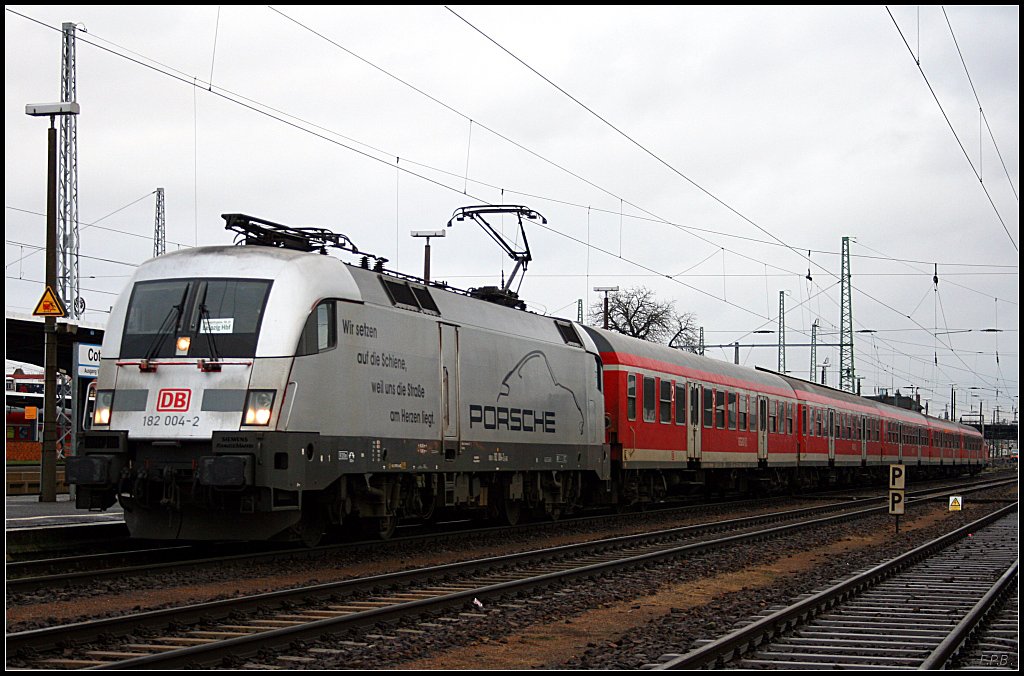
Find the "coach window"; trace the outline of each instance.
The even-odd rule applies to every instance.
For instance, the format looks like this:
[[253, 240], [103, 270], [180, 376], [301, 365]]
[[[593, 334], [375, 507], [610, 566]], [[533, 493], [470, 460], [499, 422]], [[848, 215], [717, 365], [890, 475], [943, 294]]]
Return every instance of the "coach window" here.
[[656, 382], [654, 377], [643, 377], [643, 399], [642, 403], [643, 409], [643, 417], [645, 422], [654, 422], [656, 419]]
[[786, 406], [787, 426], [787, 434], [792, 435], [794, 431], [794, 412], [795, 404], [788, 402], [784, 405]]
[[671, 409], [672, 403], [673, 383], [668, 380], [661, 380], [660, 385], [660, 423], [670, 423], [672, 420], [672, 414]]
[[636, 381], [637, 377], [636, 374], [631, 373], [627, 375], [627, 418], [631, 421], [636, 420], [636, 412], [637, 408], [636, 401]]
[[685, 383], [675, 383], [675, 407], [675, 423], [678, 425], [686, 425], [686, 413], [687, 409], [686, 402], [686, 388]]
[[337, 343], [337, 329], [335, 301], [325, 301], [317, 305], [307, 318], [296, 349], [296, 356], [304, 356], [320, 353], [334, 348]]
[[748, 421], [749, 395], [745, 394], [741, 394], [739, 399], [738, 428], [742, 432], [747, 430]]
[[714, 424], [714, 390], [706, 387], [703, 390], [703, 419], [705, 428], [712, 428]]
[[735, 392], [730, 391], [728, 394], [728, 425], [730, 430], [736, 430], [737, 426], [737, 396]]
[[771, 433], [775, 433], [777, 429], [777, 403], [774, 399], [768, 402], [768, 431]]
[[715, 397], [715, 414], [716, 428], [721, 429], [725, 429], [726, 419], [726, 413], [725, 409], [726, 401], [725, 392], [722, 390], [716, 390]]

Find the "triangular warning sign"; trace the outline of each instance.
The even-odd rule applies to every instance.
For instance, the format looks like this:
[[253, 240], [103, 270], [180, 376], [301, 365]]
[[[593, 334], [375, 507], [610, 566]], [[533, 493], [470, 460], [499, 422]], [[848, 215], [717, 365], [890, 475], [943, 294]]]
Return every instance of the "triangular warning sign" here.
[[66, 317], [67, 313], [63, 304], [51, 286], [47, 286], [33, 313], [34, 316], [53, 317]]

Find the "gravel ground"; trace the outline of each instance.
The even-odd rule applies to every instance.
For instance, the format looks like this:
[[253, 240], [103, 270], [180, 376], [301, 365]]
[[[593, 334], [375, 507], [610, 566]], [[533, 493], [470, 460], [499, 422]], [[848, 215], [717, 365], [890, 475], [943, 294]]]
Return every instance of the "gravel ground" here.
[[[534, 531], [466, 536], [440, 535], [434, 541], [406, 543], [393, 542], [333, 551], [307, 558], [269, 562], [229, 562], [219, 566], [145, 574], [100, 582], [89, 586], [74, 583], [32, 592], [5, 595], [7, 631], [19, 631], [72, 622], [228, 598], [406, 569], [473, 559], [633, 533], [740, 517], [762, 512], [766, 508], [738, 507], [721, 503], [684, 516], [656, 512], [608, 517], [617, 526], [611, 528], [603, 521], [563, 522], [540, 534]], [[820, 501], [781, 500], [768, 507], [772, 511], [819, 505]]]
[[669, 652], [685, 652], [697, 640], [716, 637], [735, 624], [771, 606], [826, 586], [829, 582], [895, 556], [996, 509], [996, 505], [979, 505], [965, 512], [951, 514], [940, 506], [924, 508], [901, 524], [901, 534], [894, 535], [890, 517], [874, 517], [786, 539], [732, 548], [728, 551], [652, 566], [591, 585], [578, 584], [510, 605], [521, 607], [485, 606], [484, 610], [467, 608], [475, 614], [456, 623], [435, 618], [432, 627], [409, 623], [405, 628], [426, 633], [408, 635], [388, 626], [296, 646], [292, 653], [313, 660], [300, 665], [308, 668], [493, 669], [531, 668], [604, 669], [637, 669]]
[[[995, 509], [995, 505], [974, 504], [965, 512], [950, 514], [942, 506], [922, 507], [902, 523], [900, 536], [893, 536], [890, 517], [873, 517], [819, 531], [651, 566], [629, 573], [619, 573], [596, 584], [579, 583], [528, 598], [493, 601], [439, 617], [351, 632], [293, 646], [287, 653], [266, 653], [255, 660], [234, 662], [224, 667], [253, 667], [260, 663], [293, 668], [509, 669], [514, 668], [638, 668], [667, 652], [684, 652], [695, 640], [710, 638], [767, 607], [822, 587], [829, 581], [891, 557]], [[501, 542], [477, 539], [469, 552], [464, 541], [443, 540], [426, 553], [422, 544], [343, 553], [331, 559], [231, 567], [209, 572], [209, 580], [197, 585], [195, 572], [155, 576], [141, 585], [137, 580], [118, 581], [83, 595], [71, 589], [34, 598], [8, 599], [8, 632], [86, 617], [96, 617], [203, 600], [398, 569], [535, 548], [613, 534], [596, 526], [576, 527], [567, 523], [564, 532], [538, 538], [536, 533], [504, 538]], [[705, 516], [670, 520], [652, 513], [639, 524], [617, 528], [614, 534], [708, 520]], [[987, 497], [1015, 497], [1016, 491], [1004, 489]]]

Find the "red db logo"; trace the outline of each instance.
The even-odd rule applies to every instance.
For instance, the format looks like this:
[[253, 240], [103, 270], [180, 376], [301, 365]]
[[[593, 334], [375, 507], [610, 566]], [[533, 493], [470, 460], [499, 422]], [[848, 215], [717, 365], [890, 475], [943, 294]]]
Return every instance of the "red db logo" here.
[[187, 389], [163, 389], [159, 391], [156, 411], [160, 412], [171, 411], [186, 411], [190, 408], [191, 390]]

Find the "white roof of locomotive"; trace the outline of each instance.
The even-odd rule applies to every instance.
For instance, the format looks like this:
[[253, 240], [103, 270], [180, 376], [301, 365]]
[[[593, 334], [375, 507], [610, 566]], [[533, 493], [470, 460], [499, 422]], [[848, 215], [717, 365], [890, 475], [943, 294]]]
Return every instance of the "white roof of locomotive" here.
[[273, 285], [264, 313], [256, 357], [290, 356], [294, 353], [304, 321], [315, 304], [323, 298], [340, 298], [359, 301], [361, 296], [348, 267], [339, 258], [273, 247], [245, 245], [192, 248], [170, 253], [147, 261], [138, 268], [114, 306], [107, 328], [102, 349], [104, 358], [118, 358], [130, 290], [137, 282], [166, 279], [229, 278], [272, 280]]

